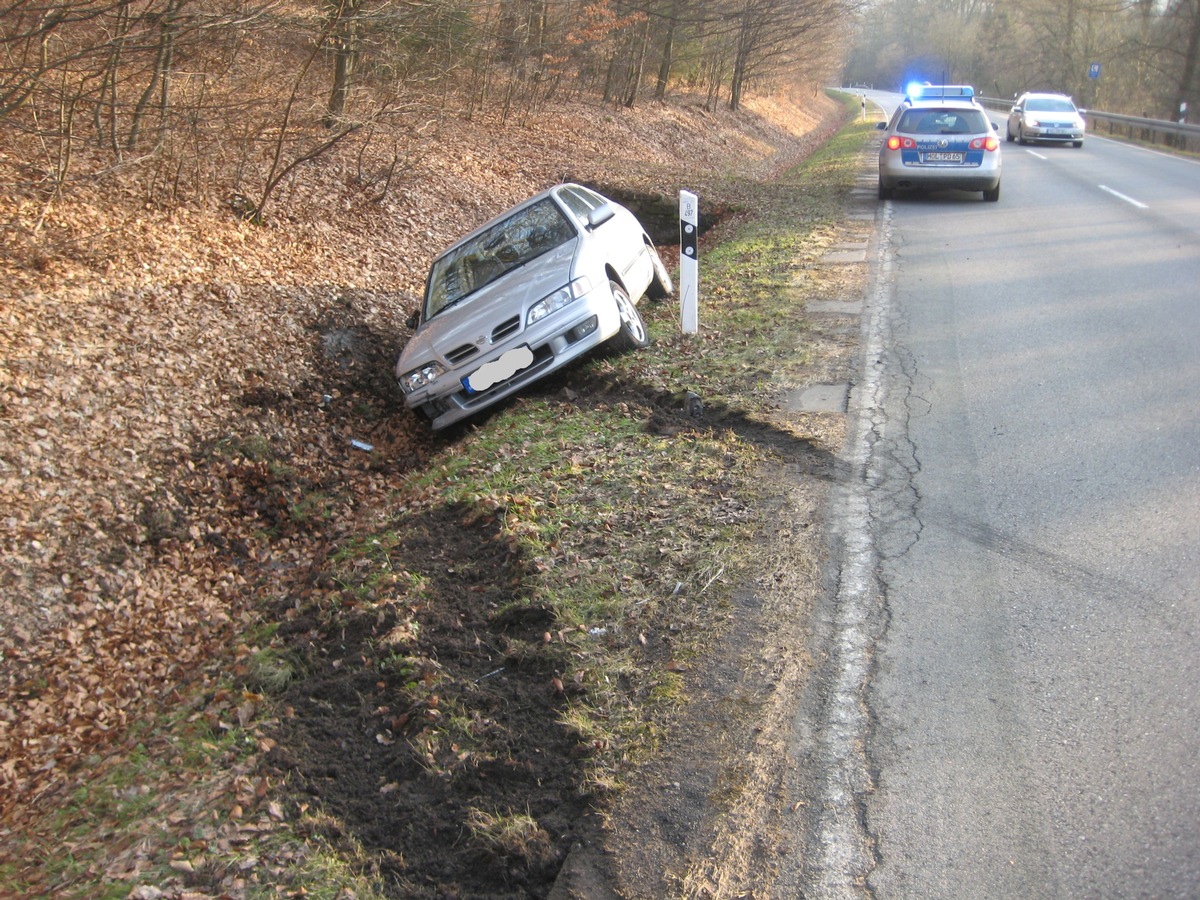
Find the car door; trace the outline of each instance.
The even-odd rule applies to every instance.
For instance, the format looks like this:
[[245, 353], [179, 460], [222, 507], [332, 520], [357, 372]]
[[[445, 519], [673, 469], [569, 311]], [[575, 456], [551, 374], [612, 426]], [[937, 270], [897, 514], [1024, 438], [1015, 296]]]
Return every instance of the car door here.
[[1015, 137], [1020, 133], [1020, 126], [1025, 114], [1025, 98], [1022, 96], [1012, 108], [1008, 119], [1007, 130], [1007, 134], [1010, 138]]
[[[633, 215], [623, 207], [591, 190], [577, 185], [570, 185], [560, 190], [560, 197], [581, 223], [585, 231], [585, 240], [593, 246], [589, 249], [618, 272], [625, 287], [636, 301], [650, 284], [653, 276], [653, 265], [642, 235], [642, 228]], [[595, 214], [608, 205], [614, 214], [609, 218], [597, 220]]]

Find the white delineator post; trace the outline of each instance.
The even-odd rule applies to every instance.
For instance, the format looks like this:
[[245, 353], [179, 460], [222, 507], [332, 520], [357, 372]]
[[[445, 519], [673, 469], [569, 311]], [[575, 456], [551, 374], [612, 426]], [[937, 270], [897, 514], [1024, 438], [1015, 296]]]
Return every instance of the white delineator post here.
[[690, 192], [680, 190], [680, 293], [682, 333], [687, 334], [698, 333], [698, 198]]

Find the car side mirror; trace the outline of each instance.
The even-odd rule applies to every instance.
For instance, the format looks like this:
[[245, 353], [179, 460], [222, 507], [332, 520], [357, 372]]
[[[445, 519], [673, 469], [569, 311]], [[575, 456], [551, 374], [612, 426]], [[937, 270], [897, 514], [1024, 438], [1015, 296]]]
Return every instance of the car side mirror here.
[[886, 130], [887, 126], [887, 122], [879, 122], [874, 126], [878, 130]]
[[588, 216], [588, 225], [589, 229], [595, 229], [612, 219], [616, 213], [614, 208], [610, 203], [606, 203], [591, 211]]
[[414, 310], [405, 321], [405, 325], [411, 330], [415, 330], [420, 323], [420, 314], [419, 310]]

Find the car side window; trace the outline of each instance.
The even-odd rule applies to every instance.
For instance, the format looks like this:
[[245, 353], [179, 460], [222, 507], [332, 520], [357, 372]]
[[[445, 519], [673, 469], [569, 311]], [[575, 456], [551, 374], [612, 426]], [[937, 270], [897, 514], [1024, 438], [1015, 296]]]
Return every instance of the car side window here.
[[589, 214], [603, 202], [599, 196], [573, 188], [567, 187], [558, 192], [558, 196], [566, 205], [581, 227], [587, 227]]
[[608, 200], [590, 189], [580, 186], [575, 186], [570, 189], [584, 198], [585, 201], [594, 209], [604, 205]]

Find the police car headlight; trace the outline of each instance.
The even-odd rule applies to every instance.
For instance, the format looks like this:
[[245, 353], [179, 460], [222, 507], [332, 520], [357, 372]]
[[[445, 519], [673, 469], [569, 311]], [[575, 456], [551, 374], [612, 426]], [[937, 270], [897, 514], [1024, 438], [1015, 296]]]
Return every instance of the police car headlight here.
[[576, 279], [566, 286], [545, 297], [530, 307], [527, 316], [527, 327], [532, 325], [573, 302], [590, 291], [590, 283], [586, 277]]
[[440, 363], [430, 362], [399, 377], [398, 381], [405, 394], [411, 394], [418, 390], [434, 383], [446, 371]]

